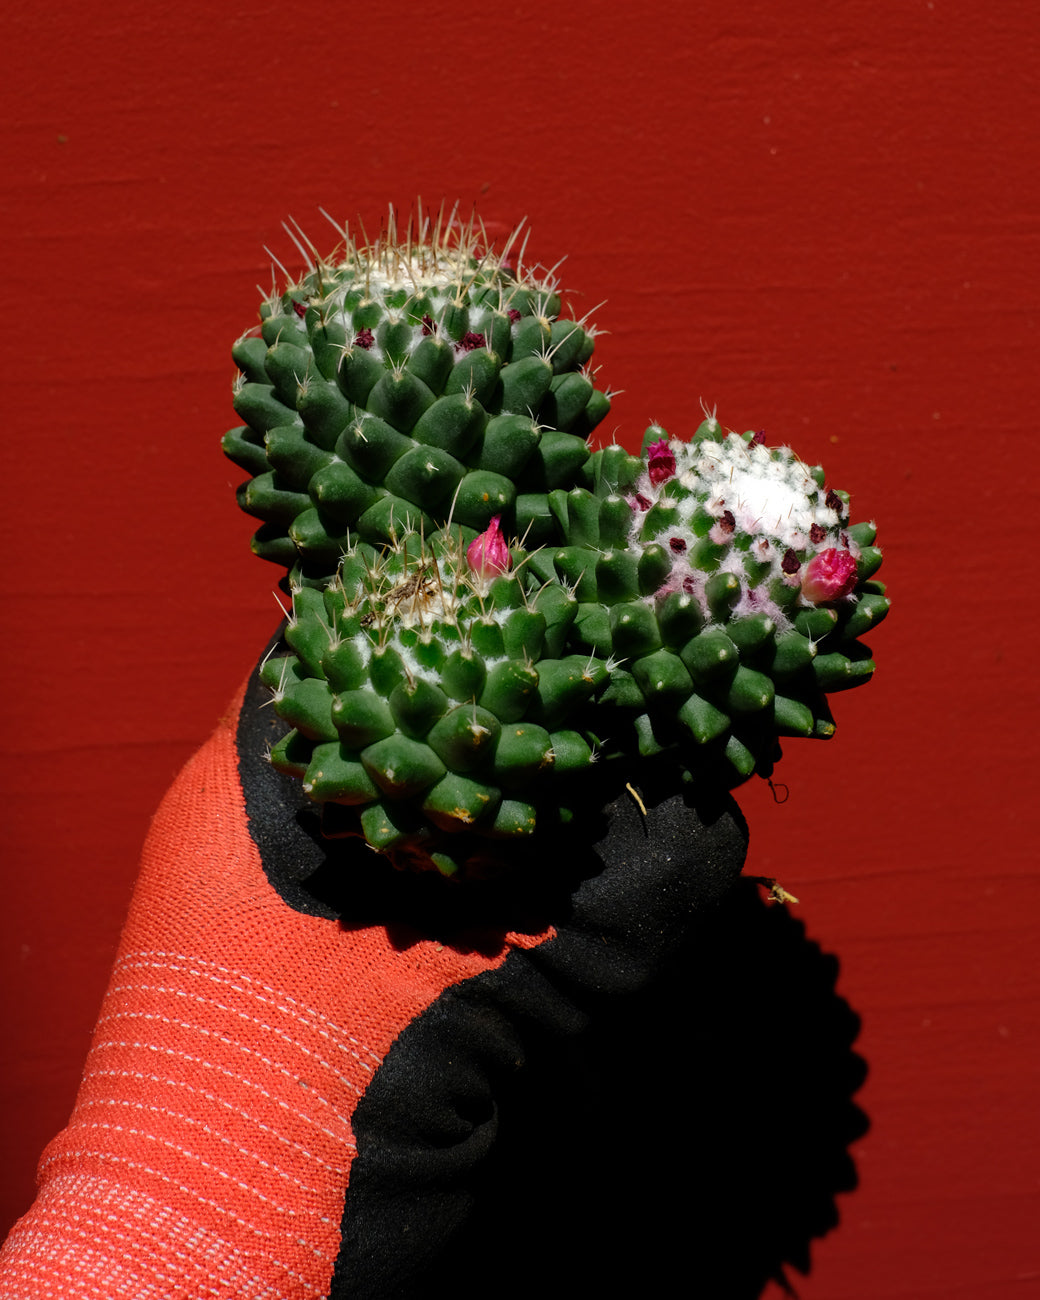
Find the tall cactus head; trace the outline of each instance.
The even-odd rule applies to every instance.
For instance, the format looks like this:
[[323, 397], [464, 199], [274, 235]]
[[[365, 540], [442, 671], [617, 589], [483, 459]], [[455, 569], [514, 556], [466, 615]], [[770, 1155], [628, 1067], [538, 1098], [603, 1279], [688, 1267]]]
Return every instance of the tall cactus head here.
[[478, 875], [506, 844], [527, 839], [538, 823], [567, 817], [567, 777], [586, 771], [593, 761], [593, 745], [569, 722], [607, 677], [607, 666], [593, 655], [567, 653], [567, 634], [578, 603], [559, 585], [536, 587], [525, 581], [523, 552], [509, 553], [496, 518], [482, 536], [455, 525], [427, 539], [410, 531], [379, 549], [363, 541], [351, 546], [325, 590], [293, 582], [293, 610], [284, 638], [292, 654], [268, 661], [262, 670], [280, 716], [293, 727], [270, 755], [277, 769], [298, 776], [311, 800], [340, 808], [340, 819], [401, 867]]
[[577, 483], [589, 453], [585, 437], [610, 409], [607, 395], [595, 389], [589, 367], [595, 331], [584, 322], [563, 318], [555, 278], [524, 265], [518, 230], [498, 253], [486, 248], [480, 230], [450, 222], [428, 223], [399, 240], [392, 218], [387, 232], [375, 243], [358, 243], [343, 230], [343, 245], [330, 260], [309, 256], [309, 271], [261, 305], [261, 323], [238, 340], [232, 353], [239, 370], [233, 403], [244, 424], [224, 436], [225, 453], [253, 477], [238, 490], [241, 508], [263, 521], [252, 543], [257, 555], [319, 578], [332, 576], [343, 551], [356, 539], [381, 542], [411, 527], [431, 534], [449, 518], [480, 531], [497, 515], [507, 531], [535, 545], [559, 539], [546, 494]]
[[850, 524], [847, 494], [827, 487], [821, 468], [805, 466], [787, 447], [768, 447], [760, 434], [725, 432], [711, 415], [688, 443], [670, 439], [658, 425], [648, 429], [641, 458], [613, 446], [595, 453], [589, 467], [591, 488], [553, 494], [551, 501], [572, 544], [545, 552], [531, 563], [540, 578], [573, 582], [580, 605], [573, 631], [574, 646], [619, 662], [600, 701], [600, 725], [615, 747], [648, 756], [671, 751], [692, 770], [706, 765], [738, 782], [756, 771], [769, 774], [782, 735], [829, 737], [835, 728], [824, 696], [868, 681], [875, 665], [858, 638], [885, 617], [889, 602], [873, 576], [880, 563], [873, 524]]

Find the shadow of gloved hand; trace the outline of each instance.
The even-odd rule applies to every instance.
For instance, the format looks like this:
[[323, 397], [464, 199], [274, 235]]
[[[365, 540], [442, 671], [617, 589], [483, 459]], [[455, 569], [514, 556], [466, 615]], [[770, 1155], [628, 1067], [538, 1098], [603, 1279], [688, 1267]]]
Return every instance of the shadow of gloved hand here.
[[[179, 776], [157, 814], [144, 851], [141, 873], [73, 1116], [41, 1158], [38, 1200], [13, 1231], [0, 1262], [0, 1296], [13, 1297], [114, 1295], [282, 1297], [417, 1295], [469, 1218], [476, 1197], [494, 1195], [493, 1178], [509, 1176], [489, 1158], [499, 1137], [499, 1094], [521, 1103], [528, 1054], [564, 1072], [582, 1068], [573, 1046], [609, 1005], [646, 986], [672, 962], [694, 917], [740, 874], [747, 836], [735, 804], [722, 794], [695, 805], [674, 790], [641, 791], [646, 813], [624, 792], [555, 843], [534, 839], [529, 869], [509, 881], [462, 888], [437, 879], [396, 876], [358, 840], [323, 840], [298, 785], [264, 763], [265, 733], [279, 727], [252, 687]], [[625, 1070], [653, 1068], [652, 1045], [642, 1045], [638, 1060], [619, 1052], [619, 1124]], [[552, 1177], [552, 1151], [531, 1151]], [[515, 1249], [538, 1252], [528, 1235]]]

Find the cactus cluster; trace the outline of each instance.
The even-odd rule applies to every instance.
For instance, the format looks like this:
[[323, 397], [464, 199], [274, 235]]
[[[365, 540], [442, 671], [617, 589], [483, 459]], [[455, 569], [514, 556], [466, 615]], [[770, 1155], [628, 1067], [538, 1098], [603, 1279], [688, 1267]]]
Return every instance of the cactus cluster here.
[[398, 867], [476, 876], [539, 827], [567, 822], [588, 795], [588, 768], [599, 757], [612, 786], [636, 780], [652, 759], [685, 776], [734, 783], [771, 771], [783, 736], [829, 737], [835, 731], [826, 696], [869, 680], [875, 664], [860, 639], [888, 613], [873, 523], [851, 523], [847, 494], [827, 486], [823, 472], [756, 434], [727, 432], [710, 413], [687, 442], [651, 425], [639, 457], [614, 444], [592, 451], [586, 439], [610, 405], [591, 379], [592, 328], [563, 317], [555, 282], [511, 263], [512, 239], [498, 256], [480, 247], [475, 232], [447, 225], [405, 242], [354, 243], [263, 302], [260, 326], [237, 341], [235, 406], [246, 424], [225, 435], [225, 452], [253, 476], [238, 492], [242, 508], [263, 520], [252, 548], [288, 568], [292, 605], [281, 653], [261, 670], [287, 729], [271, 761]]
[[408, 526], [431, 532], [448, 516], [479, 531], [495, 516], [532, 545], [559, 540], [546, 500], [548, 491], [574, 483], [589, 454], [586, 437], [609, 410], [609, 397], [595, 388], [588, 366], [595, 332], [586, 322], [563, 318], [554, 278], [523, 267], [522, 249], [513, 257], [518, 231], [499, 255], [482, 248], [477, 230], [440, 222], [421, 239], [360, 245], [346, 235], [343, 250], [332, 260], [310, 259], [308, 272], [282, 292], [271, 292], [261, 307], [261, 324], [239, 339], [232, 352], [239, 371], [233, 402], [244, 424], [224, 436], [224, 452], [253, 477], [238, 490], [241, 508], [263, 521], [252, 542], [255, 554], [288, 567], [301, 563], [311, 576], [330, 575], [352, 540], [385, 541]]

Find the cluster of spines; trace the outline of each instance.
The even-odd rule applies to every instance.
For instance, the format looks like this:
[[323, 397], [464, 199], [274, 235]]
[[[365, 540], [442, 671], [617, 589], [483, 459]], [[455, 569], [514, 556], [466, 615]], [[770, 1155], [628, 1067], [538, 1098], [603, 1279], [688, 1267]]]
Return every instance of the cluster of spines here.
[[302, 562], [311, 574], [330, 574], [352, 537], [380, 541], [409, 526], [431, 531], [448, 516], [479, 531], [497, 514], [507, 529], [535, 545], [557, 539], [546, 493], [578, 482], [589, 454], [585, 438], [610, 408], [608, 396], [595, 389], [589, 367], [595, 332], [585, 322], [562, 318], [554, 281], [507, 267], [507, 255], [478, 257], [470, 234], [406, 246], [349, 247], [337, 263], [315, 263], [302, 279], [262, 305], [260, 327], [239, 340], [232, 352], [240, 371], [234, 406], [245, 424], [225, 435], [225, 453], [254, 477], [238, 491], [241, 507], [263, 521], [252, 543], [257, 554], [289, 567]]
[[591, 741], [570, 723], [607, 677], [607, 666], [592, 654], [567, 654], [567, 634], [578, 604], [560, 584], [532, 588], [519, 573], [474, 571], [466, 556], [475, 540], [471, 532], [454, 526], [426, 540], [412, 533], [379, 550], [365, 542], [354, 545], [325, 589], [296, 581], [285, 640], [293, 654], [266, 662], [263, 673], [280, 715], [293, 728], [271, 753], [276, 768], [301, 778], [311, 800], [354, 808], [358, 833], [399, 864], [451, 874], [488, 855], [488, 842], [524, 839], [546, 815], [561, 816], [559, 795], [546, 803], [546, 778], [585, 771], [595, 758]]

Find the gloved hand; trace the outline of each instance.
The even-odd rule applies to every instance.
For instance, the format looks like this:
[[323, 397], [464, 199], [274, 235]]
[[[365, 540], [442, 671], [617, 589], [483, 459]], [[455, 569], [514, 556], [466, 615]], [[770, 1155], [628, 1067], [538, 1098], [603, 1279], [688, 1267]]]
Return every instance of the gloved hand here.
[[[493, 1161], [502, 1096], [515, 1114], [529, 1060], [574, 1075], [582, 1030], [667, 968], [694, 913], [725, 890], [741, 871], [746, 844], [745, 825], [728, 796], [708, 794], [695, 805], [654, 775], [640, 790], [647, 813], [625, 792], [559, 842], [534, 841], [530, 871], [498, 883], [463, 884], [393, 873], [359, 840], [329, 841], [295, 780], [277, 775], [263, 756], [280, 729], [255, 676], [210, 739], [186, 767], [159, 808], [144, 850], [141, 873], [71, 1121], [42, 1155], [37, 1202], [15, 1228], [0, 1258], [0, 1297], [81, 1300], [115, 1297], [386, 1297], [425, 1294], [464, 1229], [476, 1196], [492, 1196], [505, 1171]], [[625, 1070], [653, 1070], [653, 1043], [618, 1052], [619, 1110]], [[554, 1153], [533, 1150], [551, 1180]], [[514, 1251], [537, 1251], [528, 1226]]]

